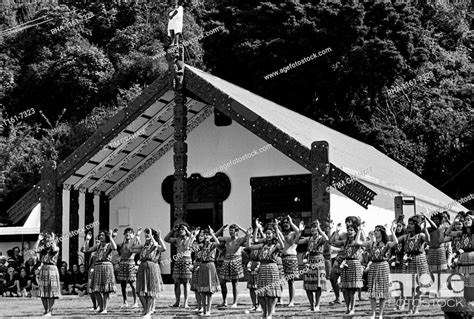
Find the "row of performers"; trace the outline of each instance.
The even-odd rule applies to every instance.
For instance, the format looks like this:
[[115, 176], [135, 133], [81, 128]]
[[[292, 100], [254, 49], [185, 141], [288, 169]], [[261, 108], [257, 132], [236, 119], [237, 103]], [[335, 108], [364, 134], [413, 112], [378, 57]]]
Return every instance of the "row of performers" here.
[[[458, 265], [458, 272], [465, 275], [465, 291], [473, 287], [468, 275], [474, 273], [471, 229], [472, 223], [472, 213], [459, 216], [449, 228], [439, 227], [438, 214], [430, 219], [422, 215], [415, 215], [408, 220], [407, 233], [399, 237], [395, 236], [396, 222], [392, 223], [391, 237], [384, 226], [376, 226], [372, 240], [365, 241], [360, 228], [360, 219], [356, 217], [346, 217], [346, 232], [341, 234], [338, 229], [330, 238], [322, 231], [318, 221], [311, 223], [311, 237], [301, 238], [305, 226], [303, 222], [297, 227], [289, 216], [281, 221], [276, 220], [264, 228], [257, 219], [254, 228], [246, 230], [238, 225], [230, 225], [228, 237], [218, 236], [226, 229], [225, 225], [215, 233], [211, 228], [190, 232], [185, 224], [176, 225], [162, 240], [160, 232], [149, 228], [145, 229], [145, 243], [140, 243], [140, 230], [135, 234], [131, 228], [125, 230], [123, 243], [117, 246], [114, 240], [116, 233], [100, 231], [95, 245], [90, 245], [91, 234], [86, 235], [83, 252], [95, 252], [93, 266], [90, 270], [89, 287], [96, 312], [106, 313], [110, 293], [115, 292], [115, 279], [111, 256], [113, 250], [118, 249], [121, 256], [118, 275], [124, 293], [126, 283], [136, 282], [136, 294], [142, 303], [144, 316], [150, 316], [155, 310], [155, 300], [162, 288], [160, 265], [160, 254], [166, 250], [165, 242], [175, 245], [177, 252], [173, 270], [175, 285], [176, 303], [171, 306], [180, 307], [180, 286], [184, 286], [184, 307], [188, 308], [189, 285], [196, 293], [199, 314], [210, 316], [213, 295], [221, 287], [226, 290], [225, 282], [232, 281], [234, 301], [231, 307], [237, 307], [237, 281], [244, 277], [241, 253], [244, 246], [251, 250], [250, 274], [248, 285], [254, 309], [261, 308], [264, 317], [271, 317], [274, 313], [277, 300], [281, 295], [281, 272], [278, 266], [278, 255], [281, 255], [284, 275], [288, 280], [290, 291], [290, 308], [293, 304], [294, 291], [293, 279], [300, 275], [296, 250], [297, 244], [307, 244], [306, 268], [303, 272], [304, 285], [310, 305], [310, 311], [319, 311], [321, 293], [326, 290], [326, 277], [327, 265], [323, 253], [324, 246], [330, 245], [342, 248], [331, 270], [331, 279], [341, 277], [340, 283], [348, 314], [354, 314], [355, 292], [363, 286], [361, 256], [364, 247], [369, 253], [368, 278], [368, 292], [371, 299], [372, 317], [376, 316], [376, 301], [379, 300], [380, 318], [382, 318], [386, 300], [389, 296], [389, 252], [391, 248], [403, 247], [409, 265], [403, 268], [404, 272], [421, 275], [430, 273], [424, 247], [426, 243], [430, 244], [429, 261], [435, 260], [438, 267], [445, 268], [446, 259], [435, 244], [450, 241], [460, 254]], [[54, 299], [59, 297], [59, 276], [56, 265], [59, 248], [55, 243], [54, 233], [46, 233], [44, 237], [40, 234], [36, 247], [42, 247], [38, 252], [42, 265], [39, 276], [40, 294], [46, 315], [51, 315]], [[215, 264], [217, 251], [221, 243], [225, 248], [225, 259], [217, 269]], [[140, 264], [135, 275], [134, 253], [140, 255]], [[417, 313], [416, 300], [410, 300], [409, 312]], [[195, 252], [196, 260], [193, 268], [191, 251]], [[243, 237], [237, 236], [240, 229], [247, 234]], [[462, 222], [462, 229], [454, 227]], [[227, 291], [223, 291], [224, 305]], [[428, 230], [427, 223], [432, 224]]]

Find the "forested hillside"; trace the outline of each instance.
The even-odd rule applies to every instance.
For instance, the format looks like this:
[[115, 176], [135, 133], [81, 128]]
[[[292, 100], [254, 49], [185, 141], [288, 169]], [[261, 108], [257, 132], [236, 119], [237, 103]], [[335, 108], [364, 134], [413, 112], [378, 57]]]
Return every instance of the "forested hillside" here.
[[[185, 62], [203, 69], [356, 138], [372, 145], [453, 197], [458, 198], [474, 192], [474, 114], [472, 104], [473, 92], [473, 44], [472, 19], [465, 11], [447, 8], [395, 6], [391, 4], [365, 5], [314, 4], [310, 1], [297, 4], [275, 1], [234, 0], [230, 1], [193, 1], [185, 4], [184, 40], [199, 38], [213, 28], [222, 27], [222, 31], [204, 37], [200, 42], [190, 40], [185, 51]], [[7, 119], [32, 108], [36, 112], [18, 121], [4, 123], [8, 155], [6, 182], [8, 193], [5, 206], [11, 205], [40, 178], [40, 165], [46, 159], [62, 160], [90, 136], [99, 125], [125, 106], [149, 84], [167, 69], [164, 53], [168, 5], [165, 1], [123, 5], [101, 4], [70, 6], [35, 5], [21, 10], [3, 5], [0, 15], [0, 101]], [[330, 52], [280, 75], [267, 79], [263, 77], [285, 66], [329, 47]], [[428, 73], [428, 78], [413, 85], [403, 85]], [[393, 95], [387, 92], [397, 86], [404, 88]]]

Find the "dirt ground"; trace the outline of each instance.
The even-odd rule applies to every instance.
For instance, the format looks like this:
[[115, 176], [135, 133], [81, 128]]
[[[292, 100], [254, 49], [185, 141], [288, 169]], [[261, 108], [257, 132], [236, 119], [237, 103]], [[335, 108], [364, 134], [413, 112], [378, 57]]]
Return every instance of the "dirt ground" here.
[[[327, 292], [323, 293], [321, 304], [321, 313], [306, 312], [309, 308], [305, 292], [302, 288], [302, 282], [300, 281], [295, 283], [297, 290], [295, 308], [278, 307], [274, 317], [303, 318], [368, 318], [370, 314], [370, 304], [368, 300], [356, 303], [356, 315], [351, 317], [344, 316], [345, 310], [343, 305], [331, 306], [327, 304], [334, 299], [333, 293]], [[52, 317], [72, 319], [94, 317], [103, 318], [126, 318], [139, 317], [141, 309], [120, 309], [122, 298], [120, 293], [111, 296], [110, 306], [106, 315], [99, 315], [90, 310], [92, 306], [89, 296], [64, 296], [56, 302]], [[0, 297], [0, 317], [30, 318], [35, 317], [41, 317], [43, 312], [40, 298], [8, 298]], [[239, 307], [235, 309], [218, 310], [216, 306], [223, 301], [220, 292], [214, 295], [212, 317], [245, 318], [259, 318], [259, 313], [246, 314], [245, 311], [251, 307], [250, 297], [245, 282], [240, 282], [239, 286], [240, 290]], [[174, 301], [173, 285], [166, 285], [158, 301], [156, 311], [152, 318], [200, 318], [191, 311], [186, 309], [169, 307]], [[404, 312], [394, 309], [394, 300], [392, 299], [387, 305], [385, 318], [445, 318], [440, 306], [445, 301], [441, 299], [424, 302], [420, 308], [420, 314], [415, 316], [409, 316]], [[285, 286], [282, 300], [283, 304], [288, 303], [288, 291]], [[194, 292], [191, 292], [190, 303], [191, 309], [195, 308]], [[228, 297], [228, 303], [232, 303], [232, 296], [230, 284], [228, 284], [229, 292]], [[367, 295], [363, 292], [362, 297], [367, 299]], [[117, 290], [121, 289], [117, 284]]]

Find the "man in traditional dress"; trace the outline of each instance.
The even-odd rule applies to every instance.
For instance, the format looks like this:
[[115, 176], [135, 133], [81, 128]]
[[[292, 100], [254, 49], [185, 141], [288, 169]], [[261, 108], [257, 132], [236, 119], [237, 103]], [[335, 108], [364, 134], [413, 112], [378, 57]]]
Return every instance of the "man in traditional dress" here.
[[138, 308], [136, 297], [136, 291], [134, 286], [136, 279], [136, 267], [134, 259], [135, 254], [131, 250], [134, 240], [138, 241], [135, 245], [139, 245], [139, 237], [134, 237], [134, 230], [129, 227], [124, 230], [124, 239], [122, 244], [118, 245], [118, 250], [120, 257], [117, 279], [121, 285], [123, 299], [123, 303], [122, 308], [128, 308], [126, 287], [128, 282], [132, 290], [132, 293], [134, 301], [132, 308]]
[[[171, 307], [180, 307], [181, 284], [183, 285], [184, 291], [183, 290], [184, 298], [184, 308], [189, 308], [188, 299], [190, 287], [190, 283], [192, 276], [191, 242], [191, 234], [188, 229], [188, 225], [184, 224], [176, 224], [170, 232], [165, 236], [164, 241], [176, 246], [177, 252], [173, 257], [175, 261], [173, 269], [173, 274], [172, 276], [174, 281], [176, 302]], [[172, 237], [175, 232], [177, 232], [177, 237]]]
[[298, 278], [299, 276], [297, 253], [296, 249], [301, 233], [300, 229], [293, 223], [292, 219], [289, 215], [283, 219], [281, 224], [282, 226], [282, 233], [284, 237], [284, 246], [282, 250], [282, 258], [284, 275], [288, 278], [289, 296], [289, 302], [288, 307], [294, 307], [294, 299], [295, 289], [293, 284], [294, 282], [294, 278]]

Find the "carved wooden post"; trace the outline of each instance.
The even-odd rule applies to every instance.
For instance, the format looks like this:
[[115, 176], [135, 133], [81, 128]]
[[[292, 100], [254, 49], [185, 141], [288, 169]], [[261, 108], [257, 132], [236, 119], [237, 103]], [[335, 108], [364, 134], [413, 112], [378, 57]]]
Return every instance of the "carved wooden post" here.
[[180, 41], [175, 45], [170, 46], [167, 51], [169, 68], [170, 81], [175, 93], [174, 120], [174, 138], [175, 140], [173, 149], [174, 153], [174, 164], [175, 172], [174, 174], [175, 178], [173, 190], [174, 216], [171, 216], [171, 224], [183, 222], [185, 218], [186, 190], [187, 164], [187, 144], [185, 141], [187, 137], [187, 109], [185, 105], [185, 99], [183, 91], [184, 63], [184, 49], [182, 41], [182, 37], [180, 37]]
[[41, 223], [40, 227], [41, 231], [50, 230], [54, 232], [60, 237], [62, 230], [62, 188], [58, 187], [56, 183], [57, 178], [56, 165], [55, 161], [50, 160], [44, 162], [41, 172], [40, 194], [41, 198]]
[[311, 149], [312, 181], [312, 214], [313, 220], [318, 219], [321, 225], [321, 229], [326, 232], [330, 232], [330, 195], [329, 191], [330, 181], [329, 170], [330, 172], [330, 165], [328, 153], [329, 151], [329, 144], [325, 141], [317, 141], [312, 143]]
[[6, 147], [6, 138], [3, 137], [4, 128], [3, 119], [3, 108], [0, 107], [0, 223], [2, 222], [4, 214], [4, 207], [3, 200], [6, 192], [5, 185], [5, 181], [4, 172], [6, 169], [6, 162], [7, 158]]

